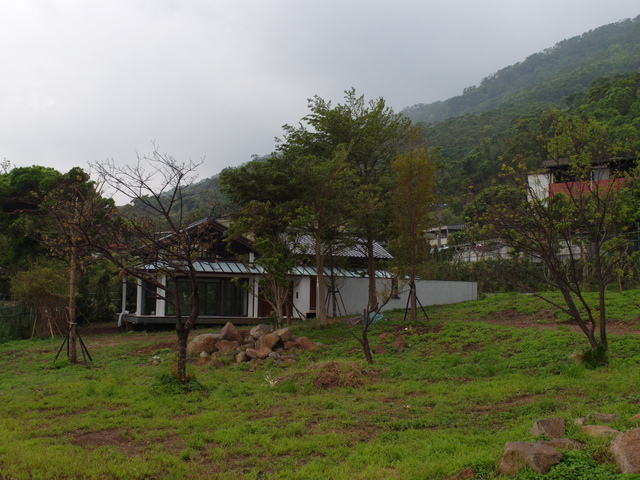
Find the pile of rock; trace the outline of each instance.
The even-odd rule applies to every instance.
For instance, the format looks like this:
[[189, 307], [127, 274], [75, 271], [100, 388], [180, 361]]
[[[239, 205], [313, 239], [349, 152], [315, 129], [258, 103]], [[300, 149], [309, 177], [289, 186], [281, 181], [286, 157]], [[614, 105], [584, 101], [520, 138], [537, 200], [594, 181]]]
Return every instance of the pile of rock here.
[[187, 347], [187, 354], [200, 357], [199, 363], [203, 364], [222, 356], [233, 356], [238, 363], [249, 362], [253, 365], [269, 360], [291, 364], [295, 363], [299, 353], [305, 350], [316, 351], [320, 349], [320, 345], [310, 340], [306, 337], [295, 337], [290, 328], [283, 328], [275, 330], [269, 325], [261, 324], [254, 327], [249, 330], [243, 329], [239, 330], [229, 321], [219, 333], [208, 333], [199, 335], [193, 338]]
[[[498, 467], [497, 474], [515, 476], [522, 468], [527, 467], [538, 473], [546, 473], [563, 458], [562, 450], [573, 450], [584, 449], [586, 445], [566, 437], [565, 418], [538, 419], [530, 431], [533, 437], [547, 437], [551, 440], [541, 440], [535, 443], [523, 442], [507, 442], [504, 448], [504, 452]], [[574, 424], [580, 427], [585, 434], [594, 437], [611, 439], [611, 445], [610, 450], [621, 473], [640, 473], [640, 427], [623, 433], [606, 425], [594, 424], [590, 422], [611, 423], [618, 419], [617, 415], [596, 412], [588, 417], [576, 419]], [[467, 469], [448, 480], [464, 480], [474, 478], [475, 474], [471, 469]], [[640, 414], [630, 419], [636, 421], [640, 420]]]

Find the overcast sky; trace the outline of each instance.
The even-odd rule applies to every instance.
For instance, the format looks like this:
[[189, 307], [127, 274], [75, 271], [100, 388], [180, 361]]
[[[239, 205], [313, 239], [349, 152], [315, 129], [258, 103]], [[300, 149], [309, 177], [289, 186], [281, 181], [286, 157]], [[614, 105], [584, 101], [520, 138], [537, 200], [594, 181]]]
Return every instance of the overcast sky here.
[[484, 77], [563, 40], [600, 26], [640, 15], [639, 0], [365, 0], [0, 0], [0, 159], [9, 160], [13, 166], [44, 165], [61, 170], [111, 158], [122, 165], [151, 150], [154, 140], [162, 150], [180, 159], [206, 159], [200, 170], [201, 179], [271, 151], [284, 123], [294, 124], [307, 113], [307, 99], [315, 95], [338, 102], [351, 86], [368, 98], [382, 97], [396, 110], [419, 103], [428, 103], [460, 94], [465, 87], [478, 84]]

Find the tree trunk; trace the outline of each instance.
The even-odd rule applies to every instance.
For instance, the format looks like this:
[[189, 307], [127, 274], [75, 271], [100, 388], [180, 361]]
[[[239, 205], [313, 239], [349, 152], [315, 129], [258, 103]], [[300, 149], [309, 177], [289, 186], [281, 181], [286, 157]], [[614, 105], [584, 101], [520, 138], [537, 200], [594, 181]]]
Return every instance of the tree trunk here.
[[315, 232], [315, 250], [316, 262], [317, 278], [318, 298], [318, 302], [317, 306], [319, 315], [319, 321], [322, 326], [327, 325], [327, 319], [326, 290], [324, 272], [324, 256], [322, 252], [321, 238], [319, 232]]
[[76, 311], [76, 300], [77, 278], [77, 250], [75, 244], [71, 246], [69, 277], [69, 332], [68, 339], [69, 361], [74, 364], [78, 362], [77, 357], [77, 334]]
[[368, 311], [375, 311], [377, 306], [376, 281], [376, 273], [374, 251], [374, 242], [370, 235], [366, 243], [367, 254], [367, 265], [369, 281], [368, 288], [368, 294], [369, 300]]
[[416, 292], [415, 277], [412, 273], [410, 283], [410, 293], [409, 291], [410, 299], [410, 311], [409, 320], [417, 320], [417, 299]]

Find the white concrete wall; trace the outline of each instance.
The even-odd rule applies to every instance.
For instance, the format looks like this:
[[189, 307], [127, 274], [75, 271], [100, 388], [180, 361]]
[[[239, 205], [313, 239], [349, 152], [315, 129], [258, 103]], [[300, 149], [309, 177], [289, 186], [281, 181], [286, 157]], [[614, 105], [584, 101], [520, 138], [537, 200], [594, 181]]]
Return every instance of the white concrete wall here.
[[[477, 282], [466, 282], [422, 280], [416, 281], [417, 295], [423, 306], [454, 303], [478, 299]], [[339, 292], [346, 310], [346, 315], [360, 315], [367, 304], [368, 300], [368, 278], [347, 278]], [[388, 310], [407, 307], [408, 285], [399, 284], [397, 298], [392, 298], [382, 310]], [[386, 298], [391, 290], [391, 280], [383, 279], [377, 279], [377, 288], [380, 296]]]
[[528, 200], [531, 201], [532, 199], [541, 200], [545, 198], [549, 197], [549, 186], [551, 182], [551, 174], [546, 172], [544, 173], [537, 173], [528, 175], [528, 185], [529, 189], [528, 194]]
[[310, 277], [294, 277], [294, 283], [293, 298], [295, 307], [299, 312], [294, 311], [294, 316], [301, 315], [306, 315], [311, 311], [310, 302], [311, 304], [310, 286], [311, 282]]

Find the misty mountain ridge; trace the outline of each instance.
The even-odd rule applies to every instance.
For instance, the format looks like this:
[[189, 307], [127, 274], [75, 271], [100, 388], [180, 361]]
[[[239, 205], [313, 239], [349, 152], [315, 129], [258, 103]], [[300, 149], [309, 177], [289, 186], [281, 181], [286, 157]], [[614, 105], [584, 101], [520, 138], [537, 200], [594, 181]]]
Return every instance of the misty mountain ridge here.
[[402, 113], [416, 122], [433, 123], [469, 113], [479, 113], [499, 107], [511, 108], [521, 106], [523, 111], [533, 104], [542, 107], [564, 105], [566, 100], [575, 94], [584, 91], [596, 78], [640, 70], [640, 15], [633, 19], [628, 19], [600, 27], [575, 37], [561, 41], [554, 46], [529, 56], [523, 61], [504, 68], [484, 78], [479, 85], [465, 88], [462, 95], [428, 104], [419, 104], [403, 109]]

